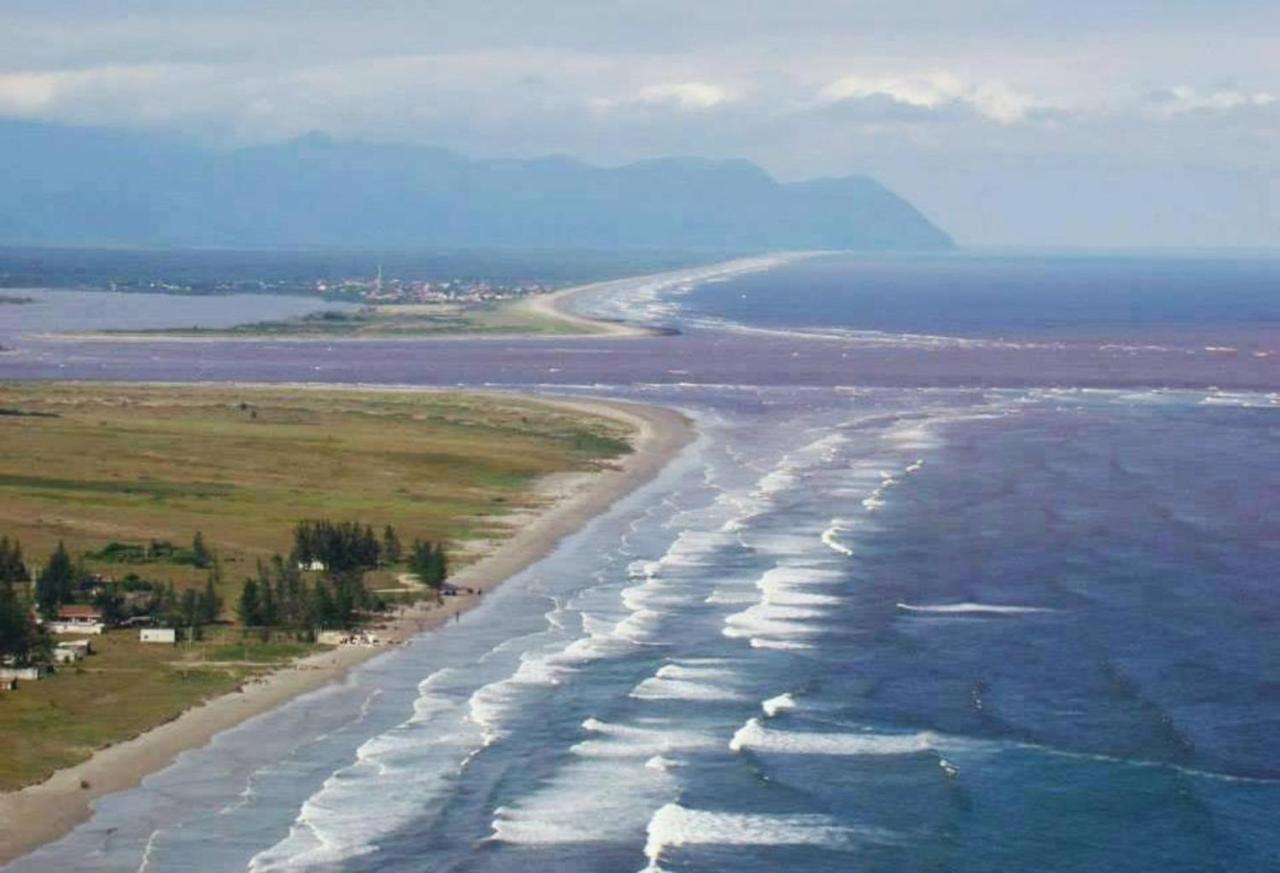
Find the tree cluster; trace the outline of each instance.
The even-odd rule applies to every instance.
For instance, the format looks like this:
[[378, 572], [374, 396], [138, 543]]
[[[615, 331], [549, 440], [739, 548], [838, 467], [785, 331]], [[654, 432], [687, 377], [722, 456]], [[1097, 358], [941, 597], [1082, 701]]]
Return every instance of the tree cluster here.
[[[321, 562], [327, 571], [339, 573], [377, 568], [382, 557], [383, 545], [370, 525], [361, 526], [358, 522], [334, 522], [327, 519], [302, 520], [295, 526], [293, 557], [295, 562], [309, 567], [315, 560]], [[394, 540], [394, 530], [389, 529], [397, 549], [399, 540]]]
[[64, 543], [60, 541], [55, 550], [37, 576], [35, 590], [35, 599], [41, 614], [48, 618], [55, 617], [60, 606], [72, 600], [84, 575], [83, 569], [74, 563], [66, 549]]
[[7, 583], [14, 585], [30, 581], [29, 573], [25, 563], [20, 543], [16, 539], [12, 541], [7, 537], [0, 537], [0, 583]]
[[0, 541], [0, 658], [24, 665], [35, 659], [48, 648], [48, 638], [32, 618], [30, 606], [18, 592], [17, 586], [29, 581], [29, 575], [24, 562], [20, 542], [3, 537]]
[[211, 569], [215, 559], [213, 552], [208, 548], [200, 531], [196, 531], [190, 547], [185, 549], [175, 546], [170, 541], [153, 539], [145, 544], [128, 543], [113, 541], [98, 550], [86, 553], [86, 557], [95, 560], [114, 563], [136, 564], [162, 562], [190, 565], [202, 569]]
[[431, 588], [438, 590], [442, 588], [448, 574], [447, 558], [442, 544], [436, 545], [416, 539], [412, 545], [408, 563], [409, 569], [425, 584]]
[[[101, 588], [93, 598], [93, 605], [101, 611], [106, 622], [111, 625], [131, 616], [147, 615], [160, 625], [177, 628], [190, 628], [193, 635], [198, 634], [203, 626], [217, 622], [224, 603], [217, 590], [221, 570], [215, 562], [202, 590], [188, 589], [178, 592], [172, 583], [147, 582], [139, 579]], [[120, 588], [130, 593], [146, 592], [149, 596], [140, 602], [137, 597], [126, 598], [120, 594]]]
[[[216, 556], [205, 544], [201, 534], [196, 532], [191, 550], [175, 550], [166, 543], [154, 541], [145, 549], [150, 556], [181, 556], [181, 562], [210, 569], [203, 591], [191, 589], [177, 592], [172, 583], [150, 582], [130, 573], [121, 584], [97, 585], [89, 602], [101, 612], [106, 623], [113, 624], [131, 616], [149, 615], [166, 626], [196, 628], [217, 621], [222, 608], [222, 601], [216, 590], [222, 575]], [[56, 616], [60, 607], [75, 600], [91, 577], [81, 563], [73, 561], [64, 544], [60, 543], [37, 576], [35, 587], [35, 602], [42, 615], [49, 619]], [[92, 556], [123, 554], [121, 544], [113, 543]], [[150, 597], [142, 602], [135, 598], [126, 598], [122, 592], [150, 591]]]
[[247, 627], [280, 628], [304, 632], [317, 628], [346, 628], [354, 625], [361, 611], [381, 610], [385, 605], [365, 587], [361, 569], [335, 571], [331, 569], [310, 584], [297, 567], [297, 561], [286, 561], [276, 555], [267, 564], [259, 563], [257, 575], [245, 580], [237, 607], [240, 622]]

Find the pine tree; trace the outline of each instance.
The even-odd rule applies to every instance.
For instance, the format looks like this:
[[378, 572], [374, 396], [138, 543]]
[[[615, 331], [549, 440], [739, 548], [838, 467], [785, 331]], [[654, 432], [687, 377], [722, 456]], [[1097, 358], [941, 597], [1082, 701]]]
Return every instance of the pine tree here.
[[213, 560], [213, 555], [208, 549], [206, 545], [201, 531], [197, 530], [194, 535], [191, 549], [193, 565], [199, 568], [208, 568], [211, 564]]
[[382, 552], [387, 563], [392, 564], [396, 564], [401, 560], [402, 554], [402, 547], [397, 534], [393, 526], [387, 525], [384, 530], [383, 537]]
[[6, 578], [0, 578], [0, 657], [12, 657], [17, 663], [27, 663], [35, 636], [38, 632], [31, 621], [28, 610], [14, 590], [12, 581]]
[[179, 609], [181, 620], [181, 626], [190, 628], [200, 624], [200, 594], [193, 589], [185, 589], [180, 597]]
[[253, 627], [260, 625], [260, 605], [258, 591], [258, 582], [254, 579], [250, 578], [245, 581], [239, 600], [237, 610], [241, 624], [246, 627]]
[[10, 541], [8, 537], [2, 537], [0, 541], [0, 582], [21, 583], [29, 581], [29, 577], [24, 561], [20, 542], [16, 539]]
[[258, 584], [258, 598], [259, 602], [258, 623], [264, 626], [275, 626], [278, 622], [278, 609], [274, 590], [269, 578], [265, 575]]
[[199, 621], [203, 624], [211, 624], [217, 622], [222, 609], [222, 601], [216, 590], [215, 578], [218, 574], [216, 569], [209, 574], [203, 594], [200, 599], [199, 608]]
[[72, 561], [61, 540], [40, 575], [36, 587], [36, 598], [40, 611], [47, 616], [56, 615], [59, 606], [71, 599], [75, 581], [75, 572]]
[[442, 543], [433, 550], [431, 558], [429, 584], [436, 588], [442, 587], [448, 576], [448, 567], [446, 554]]
[[312, 591], [311, 618], [314, 625], [323, 628], [331, 628], [337, 624], [333, 599], [327, 582], [322, 579], [317, 581]]

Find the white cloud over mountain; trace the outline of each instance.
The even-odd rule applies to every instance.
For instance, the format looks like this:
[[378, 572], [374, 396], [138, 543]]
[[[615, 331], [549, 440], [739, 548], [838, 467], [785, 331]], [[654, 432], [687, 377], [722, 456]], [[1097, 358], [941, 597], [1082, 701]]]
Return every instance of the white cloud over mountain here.
[[[1169, 193], [1161, 239], [1174, 240], [1179, 214], [1188, 216], [1184, 239], [1203, 242], [1280, 240], [1280, 209], [1257, 193], [1279, 190], [1280, 60], [1270, 35], [1280, 28], [1280, 6], [1255, 0], [1170, 4], [1141, 0], [1065, 4], [1051, 0], [923, 0], [907, 8], [866, 0], [814, 0], [800, 5], [758, 0], [605, 4], [575, 0], [533, 0], [521, 5], [472, 0], [254, 3], [230, 0], [206, 8], [171, 0], [125, 0], [111, 4], [7, 0], [0, 22], [0, 117], [147, 127], [229, 144], [275, 140], [317, 129], [341, 137], [436, 144], [479, 155], [569, 154], [605, 164], [675, 153], [750, 158], [785, 179], [866, 171], [903, 192], [967, 241], [1033, 241], [1046, 194], [1019, 196], [1013, 189], [1069, 192], [1057, 214], [1081, 216], [1070, 232], [1054, 227], [1053, 238], [1081, 242], [1139, 242], [1150, 239], [1150, 222], [1133, 206], [1124, 222], [1103, 231], [1095, 216], [1121, 208], [1108, 193], [1138, 178], [1163, 180], [1149, 189]], [[1214, 240], [1189, 218], [1207, 185], [1222, 185]]]

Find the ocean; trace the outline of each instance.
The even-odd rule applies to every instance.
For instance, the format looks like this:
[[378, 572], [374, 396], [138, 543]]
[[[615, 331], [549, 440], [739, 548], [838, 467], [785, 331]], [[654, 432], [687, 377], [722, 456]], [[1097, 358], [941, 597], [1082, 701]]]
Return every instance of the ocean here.
[[75, 344], [20, 337], [0, 376], [345, 381], [476, 385], [613, 396], [680, 407], [697, 422], [700, 438], [665, 471], [451, 625], [360, 667], [346, 681], [227, 731], [135, 789], [103, 798], [90, 821], [7, 870], [626, 871], [1270, 871], [1280, 868], [1280, 499], [1280, 263], [1266, 259], [968, 255], [926, 258], [837, 256], [795, 261], [703, 281], [637, 281], [606, 300], [581, 299], [583, 310], [664, 323], [680, 335], [622, 340], [329, 344]]

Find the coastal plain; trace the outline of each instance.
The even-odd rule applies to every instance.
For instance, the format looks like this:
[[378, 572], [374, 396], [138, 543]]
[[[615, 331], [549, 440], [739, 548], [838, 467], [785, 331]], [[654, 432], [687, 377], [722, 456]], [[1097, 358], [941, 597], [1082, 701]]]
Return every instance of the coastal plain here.
[[[148, 530], [178, 534], [197, 524], [224, 563], [225, 597], [258, 558], [286, 548], [293, 515], [376, 513], [409, 536], [439, 537], [455, 549], [454, 583], [463, 591], [443, 606], [430, 601], [405, 606], [375, 628], [382, 642], [395, 645], [455, 619], [482, 600], [482, 594], [546, 555], [562, 540], [659, 472], [693, 436], [688, 421], [676, 411], [622, 402], [412, 389], [301, 385], [21, 383], [0, 386], [6, 444], [23, 447], [0, 461], [0, 524], [34, 554], [60, 539], [74, 550]], [[0, 774], [0, 864], [64, 834], [89, 816], [94, 799], [128, 788], [229, 728], [333, 682], [386, 648], [246, 641], [229, 622], [198, 643], [144, 650], [133, 634], [107, 633], [84, 669], [27, 685], [0, 703], [0, 753], [12, 764]], [[378, 571], [369, 580], [395, 597], [396, 575]], [[36, 470], [49, 474], [42, 488], [30, 487]], [[175, 581], [191, 568], [167, 567]], [[73, 449], [83, 438], [92, 438], [89, 451]]]

